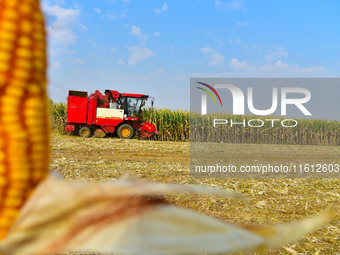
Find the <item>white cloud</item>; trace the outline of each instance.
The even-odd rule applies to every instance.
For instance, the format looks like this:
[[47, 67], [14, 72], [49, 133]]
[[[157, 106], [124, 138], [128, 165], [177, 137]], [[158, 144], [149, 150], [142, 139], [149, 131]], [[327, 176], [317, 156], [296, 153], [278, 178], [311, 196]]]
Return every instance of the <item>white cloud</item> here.
[[87, 26], [83, 25], [81, 25], [80, 28], [81, 31], [87, 31], [88, 30]]
[[78, 64], [82, 64], [86, 62], [82, 59], [74, 59], [71, 61]]
[[301, 67], [294, 65], [278, 60], [274, 64], [266, 65], [259, 66], [251, 65], [245, 61], [240, 61], [234, 57], [230, 62], [230, 67], [239, 73], [235, 76], [256, 77], [326, 77], [333, 76], [329, 70], [325, 66], [319, 65], [315, 66]]
[[235, 44], [237, 44], [241, 43], [241, 40], [240, 39], [236, 39], [235, 42]]
[[242, 40], [238, 38], [236, 39], [232, 40], [234, 39], [229, 39], [229, 42], [231, 45], [234, 44], [236, 45], [241, 43], [242, 41]]
[[257, 45], [253, 45], [249, 47], [249, 50], [256, 51], [261, 54], [263, 55], [264, 60], [268, 63], [274, 63], [274, 62], [287, 56], [288, 54], [284, 47], [275, 45], [265, 45], [261, 46]]
[[149, 49], [141, 46], [130, 46], [128, 48], [131, 53], [129, 57], [128, 64], [131, 65], [135, 65], [152, 56], [156, 54], [155, 53]]
[[219, 38], [217, 40], [216, 38], [216, 42], [220, 45], [223, 46], [224, 44], [223, 40]]
[[232, 59], [231, 59], [230, 63], [230, 67], [233, 69], [237, 69], [235, 70], [245, 68], [247, 66], [247, 62], [246, 61], [240, 62], [238, 59], [234, 58]]
[[280, 59], [287, 56], [288, 54], [288, 52], [283, 48], [285, 47], [277, 46], [274, 49], [270, 50], [266, 53], [265, 58], [266, 60], [271, 61], [275, 60]]
[[123, 59], [119, 59], [118, 62], [120, 65], [125, 65], [125, 61]]
[[114, 10], [109, 10], [109, 11], [102, 15], [101, 17], [104, 18], [108, 18], [112, 20], [120, 19], [125, 18], [126, 18], [126, 14], [125, 12], [119, 13], [121, 14], [117, 14]]
[[136, 26], [133, 25], [131, 28], [131, 33], [135, 36], [137, 37], [141, 44], [144, 44], [148, 37], [149, 36], [147, 36], [143, 34], [142, 33], [140, 28]]
[[205, 54], [208, 54], [214, 52], [215, 52], [215, 50], [209, 47], [204, 47], [200, 49], [200, 53], [201, 52]]
[[225, 57], [220, 54], [220, 53], [215, 51], [213, 48], [208, 47], [204, 47], [200, 49], [200, 53], [201, 52], [205, 54], [206, 54], [209, 61], [208, 65], [212, 65], [210, 66], [217, 65], [224, 65], [225, 61]]
[[210, 62], [208, 65], [222, 65], [226, 62], [225, 61], [224, 55], [223, 57], [220, 53], [216, 52], [217, 53], [214, 53], [209, 56]]
[[67, 45], [75, 43], [78, 37], [74, 30], [75, 25], [79, 22], [78, 19], [80, 13], [79, 9], [71, 9], [63, 8], [56, 4], [55, 5], [49, 4], [51, 3], [47, 1], [43, 1], [43, 9], [46, 15], [55, 18], [54, 22], [47, 27], [47, 30], [52, 41], [53, 42], [60, 45]]
[[237, 0], [233, 1], [230, 1], [227, 5], [227, 7], [231, 10], [238, 10], [242, 8], [243, 6], [243, 1]]
[[223, 3], [218, 0], [216, 0], [215, 3], [216, 6], [222, 6], [225, 4]]
[[225, 3], [219, 0], [216, 0], [214, 5], [221, 9], [228, 12], [236, 10], [244, 9], [244, 7], [243, 0], [236, 0], [230, 1], [227, 3]]
[[94, 11], [99, 14], [101, 13], [101, 9], [99, 8], [94, 8]]
[[161, 9], [154, 9], [157, 14], [158, 12], [158, 14], [163, 12], [167, 10], [168, 7], [166, 2], [164, 2], [163, 7], [162, 5]]
[[160, 35], [160, 34], [161, 33], [157, 32], [152, 33], [157, 37]]

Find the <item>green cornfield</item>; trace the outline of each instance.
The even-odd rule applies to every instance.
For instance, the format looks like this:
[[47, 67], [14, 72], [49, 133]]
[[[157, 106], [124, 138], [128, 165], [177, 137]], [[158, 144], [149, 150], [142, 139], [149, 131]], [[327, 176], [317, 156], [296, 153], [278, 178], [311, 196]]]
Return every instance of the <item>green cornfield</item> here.
[[[245, 120], [247, 124], [250, 119], [259, 119], [259, 117], [247, 116], [234, 116], [230, 114], [209, 114], [205, 116], [195, 113], [179, 110], [148, 108], [143, 110], [142, 115], [142, 119], [156, 125], [159, 135], [151, 138], [162, 141], [189, 141], [191, 134], [191, 141], [198, 141], [220, 142], [231, 143], [248, 143], [281, 144], [318, 145], [331, 145], [340, 146], [340, 122], [338, 121], [297, 119], [298, 126], [290, 128], [285, 128], [280, 125], [280, 121], [276, 121], [274, 127], [271, 127], [271, 122], [265, 122], [264, 127], [252, 127], [240, 125], [235, 125], [231, 128], [230, 125], [218, 125], [214, 128], [212, 124], [214, 119], [226, 119], [230, 121], [231, 119], [235, 122], [241, 122]], [[60, 133], [64, 133], [66, 118], [66, 105], [62, 103], [57, 104], [50, 101], [50, 107], [51, 123], [52, 129]]]
[[181, 110], [171, 110], [163, 108], [159, 109], [153, 108], [143, 109], [142, 115], [142, 119], [155, 125], [156, 125], [159, 134], [156, 139], [163, 141], [185, 141], [189, 140], [190, 130], [190, 112], [185, 112]]
[[[193, 113], [191, 115], [191, 141], [236, 143], [287, 144], [312, 145], [332, 145], [336, 146], [340, 145], [340, 121], [317, 120], [297, 119], [296, 120], [298, 124], [294, 127], [283, 127], [280, 122], [285, 119], [275, 117], [271, 118], [268, 117], [261, 120], [265, 123], [262, 127], [250, 127], [248, 121], [252, 119], [260, 119], [262, 118], [252, 116], [234, 116], [230, 114], [210, 114], [203, 116], [201, 114]], [[214, 129], [213, 124], [214, 119], [219, 119], [228, 120], [228, 123], [224, 125], [217, 125]], [[252, 121], [250, 125], [256, 126], [262, 124], [258, 121]], [[244, 120], [246, 125], [242, 124], [230, 125], [231, 120], [234, 122], [243, 123]], [[296, 124], [292, 122], [285, 122], [285, 126], [294, 125]], [[267, 119], [278, 119], [274, 122], [270, 121], [264, 121]]]
[[66, 104], [62, 103], [56, 104], [58, 103], [54, 103], [50, 98], [49, 102], [49, 106], [50, 118], [51, 127], [52, 131], [55, 131], [60, 133], [64, 133], [67, 115], [67, 111]]

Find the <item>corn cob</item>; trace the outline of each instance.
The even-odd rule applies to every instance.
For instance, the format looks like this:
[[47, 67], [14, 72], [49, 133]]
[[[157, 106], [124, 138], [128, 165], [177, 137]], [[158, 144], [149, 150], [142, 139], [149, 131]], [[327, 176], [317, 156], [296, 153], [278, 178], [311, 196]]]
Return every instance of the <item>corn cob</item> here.
[[4, 238], [9, 228], [17, 216], [21, 207], [34, 188], [44, 177], [48, 173], [49, 149], [49, 125], [46, 89], [46, 47], [44, 21], [39, 4], [39, 0], [0, 0], [0, 239]]

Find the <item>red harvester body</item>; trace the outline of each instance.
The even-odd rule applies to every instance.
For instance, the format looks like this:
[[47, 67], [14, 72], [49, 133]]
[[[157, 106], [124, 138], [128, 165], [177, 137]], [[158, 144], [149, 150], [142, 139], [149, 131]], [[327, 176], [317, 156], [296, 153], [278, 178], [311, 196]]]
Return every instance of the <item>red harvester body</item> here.
[[155, 125], [141, 120], [140, 116], [142, 108], [145, 104], [145, 101], [149, 99], [149, 95], [138, 94], [122, 93], [112, 90], [106, 90], [104, 95], [97, 90], [89, 96], [87, 92], [81, 91], [74, 91], [70, 90], [69, 92], [67, 106], [67, 120], [66, 131], [71, 131], [77, 133], [83, 137], [88, 137], [93, 134], [97, 137], [103, 137], [107, 134], [116, 132], [118, 137], [127, 139], [133, 137], [135, 131], [139, 131], [142, 138], [150, 137], [155, 134], [158, 134]]

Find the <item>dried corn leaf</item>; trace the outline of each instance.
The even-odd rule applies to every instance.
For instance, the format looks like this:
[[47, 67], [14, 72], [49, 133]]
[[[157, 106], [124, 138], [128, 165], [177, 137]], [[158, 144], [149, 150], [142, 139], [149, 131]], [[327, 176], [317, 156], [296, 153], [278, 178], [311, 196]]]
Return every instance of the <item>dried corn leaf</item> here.
[[141, 182], [134, 179], [124, 179], [115, 183], [75, 183], [51, 177], [40, 185], [33, 196], [23, 209], [20, 216], [11, 229], [9, 235], [0, 245], [0, 249], [3, 253], [14, 254], [40, 254], [52, 252], [71, 251], [91, 251], [142, 254], [156, 254], [215, 253], [262, 249], [266, 247], [278, 247], [287, 242], [293, 241], [326, 222], [328, 217], [325, 215], [317, 216], [312, 219], [290, 224], [267, 227], [248, 226], [244, 227], [226, 223], [218, 219], [186, 209], [177, 207], [167, 204], [162, 195], [170, 193], [182, 193], [187, 192], [203, 194], [226, 195], [236, 194], [216, 189], [171, 184], [147, 183]]

